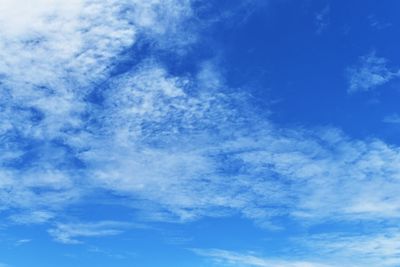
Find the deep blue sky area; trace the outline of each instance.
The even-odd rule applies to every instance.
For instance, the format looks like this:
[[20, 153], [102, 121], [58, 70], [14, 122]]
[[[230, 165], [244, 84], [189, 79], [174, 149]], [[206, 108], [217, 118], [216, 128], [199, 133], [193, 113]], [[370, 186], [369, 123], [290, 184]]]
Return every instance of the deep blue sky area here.
[[[392, 0], [384, 4], [376, 1], [336, 1], [331, 3], [326, 1], [277, 1], [257, 10], [243, 22], [234, 25], [221, 23], [213, 32], [211, 39], [221, 46], [223, 57], [222, 64], [226, 67], [227, 79], [233, 86], [250, 88], [255, 98], [267, 105], [272, 105], [273, 120], [282, 124], [333, 125], [344, 129], [356, 137], [380, 137], [387, 138], [392, 142], [396, 142], [395, 136], [391, 136], [390, 131], [385, 130], [382, 124], [382, 118], [385, 114], [398, 112], [396, 90], [375, 92], [368, 95], [350, 95], [345, 91], [348, 86], [346, 68], [356, 63], [362, 55], [375, 51], [394, 62], [399, 61], [398, 46], [395, 36], [399, 33], [397, 13], [400, 4]], [[319, 33], [315, 16], [327, 8], [330, 12], [326, 15], [324, 28]], [[381, 99], [385, 99], [384, 105], [377, 104]], [[373, 25], [380, 22], [382, 26]], [[393, 84], [388, 86], [397, 87]]]
[[0, 267], [338, 267], [400, 267], [400, 105], [400, 1], [356, 0], [221, 0], [213, 1], [191, 0], [34, 0], [28, 3], [22, 0], [3, 0], [0, 6]]

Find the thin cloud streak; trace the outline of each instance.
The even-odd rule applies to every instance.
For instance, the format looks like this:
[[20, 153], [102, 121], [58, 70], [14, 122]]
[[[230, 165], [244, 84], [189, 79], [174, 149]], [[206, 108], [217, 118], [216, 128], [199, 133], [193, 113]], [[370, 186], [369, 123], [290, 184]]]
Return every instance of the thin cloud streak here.
[[215, 249], [203, 250], [205, 249], [194, 249], [193, 251], [201, 256], [209, 258], [213, 260], [217, 263], [225, 264], [223, 266], [232, 266], [255, 267], [333, 267], [333, 265], [328, 265], [320, 263], [308, 261], [284, 260], [277, 260], [265, 258], [249, 253], [239, 253], [230, 251]]

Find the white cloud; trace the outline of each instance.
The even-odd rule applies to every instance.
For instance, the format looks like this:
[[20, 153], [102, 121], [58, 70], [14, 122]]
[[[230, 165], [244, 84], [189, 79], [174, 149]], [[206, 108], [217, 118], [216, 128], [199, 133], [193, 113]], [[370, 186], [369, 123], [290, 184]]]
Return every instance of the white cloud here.
[[321, 263], [308, 261], [284, 260], [278, 260], [270, 259], [258, 256], [253, 253], [239, 253], [230, 251], [215, 249], [203, 250], [205, 249], [194, 249], [193, 251], [198, 254], [205, 257], [213, 259], [216, 263], [225, 264], [222, 266], [231, 266], [254, 267], [329, 267], [334, 265], [329, 265]]
[[15, 214], [11, 215], [9, 219], [17, 223], [24, 224], [34, 224], [38, 223], [38, 224], [47, 222], [48, 221], [53, 218], [54, 218], [54, 213], [47, 211], [33, 210], [35, 211], [29, 212], [25, 212], [21, 214]]
[[[118, 56], [140, 41], [149, 41], [158, 49], [184, 43], [178, 41], [179, 31], [183, 21], [191, 14], [190, 1], [183, 0], [153, 1], [99, 1], [75, 0], [62, 3], [56, 0], [15, 1], [0, 0], [0, 83], [2, 87], [0, 94], [0, 135], [1, 139], [0, 172], [0, 209], [16, 208], [18, 214], [9, 218], [15, 221], [46, 222], [41, 212], [55, 213], [65, 205], [70, 204], [80, 198], [85, 188], [80, 185], [85, 174], [81, 173], [76, 155], [81, 149], [87, 149], [82, 144], [87, 133], [84, 117], [91, 110], [86, 99], [96, 86], [110, 77], [109, 72], [119, 60]], [[189, 41], [184, 33], [181, 40]], [[171, 39], [171, 34], [175, 34], [176, 38]]]
[[[95, 115], [101, 117], [103, 121], [100, 128], [94, 131], [100, 134], [91, 143], [92, 149], [80, 154], [82, 158], [91, 168], [93, 182], [129, 195], [143, 197], [174, 210], [183, 217], [197, 217], [196, 213], [187, 212], [182, 209], [197, 209], [208, 208], [205, 197], [201, 197], [201, 192], [195, 193], [191, 190], [204, 186], [203, 190], [207, 190], [207, 186], [213, 187], [213, 183], [208, 181], [207, 175], [213, 175], [215, 161], [206, 155], [215, 141], [210, 139], [207, 145], [208, 132], [214, 127], [226, 127], [222, 125], [218, 126], [218, 117], [226, 117], [230, 111], [224, 109], [222, 102], [223, 96], [202, 91], [194, 92], [192, 97], [188, 92], [189, 87], [195, 90], [188, 79], [184, 78], [170, 77], [162, 67], [152, 64], [147, 64], [112, 81], [109, 88], [105, 90], [106, 99], [103, 111]], [[204, 201], [195, 198], [200, 196]]]
[[[67, 171], [60, 176], [61, 170], [56, 170], [54, 165], [51, 170], [46, 169], [48, 166], [29, 168], [21, 166], [21, 170], [16, 170], [11, 167], [6, 165], [0, 173], [0, 201], [2, 209], [8, 209], [13, 208], [15, 213], [10, 218], [12, 221], [25, 224], [28, 223], [42, 223], [47, 221], [52, 218], [54, 213], [58, 210], [78, 200], [80, 195], [80, 190], [71, 182], [73, 178], [65, 176]], [[37, 164], [46, 164], [41, 159], [37, 159]], [[65, 160], [63, 157], [58, 160]]]
[[[388, 146], [380, 141], [366, 142], [348, 140], [343, 136], [339, 135], [325, 139], [312, 139], [302, 137], [282, 139], [278, 141], [272, 141], [271, 145], [277, 146], [271, 151], [266, 151], [247, 154], [245, 158], [250, 164], [263, 164], [283, 177], [287, 179], [293, 191], [288, 193], [296, 200], [295, 208], [292, 212], [297, 216], [309, 216], [350, 219], [396, 218], [399, 207], [396, 193], [399, 189], [399, 169], [396, 164], [400, 159], [399, 149]], [[336, 192], [340, 190], [340, 195]]]
[[[180, 22], [190, 14], [190, 2], [176, 0], [160, 1], [156, 0], [148, 1], [98, 1], [76, 0], [61, 3], [55, 0], [36, 0], [27, 4], [23, 1], [2, 0], [0, 12], [1, 21], [0, 25], [0, 74], [3, 88], [7, 90], [1, 94], [5, 112], [16, 113], [25, 121], [36, 112], [42, 116], [40, 123], [27, 128], [3, 118], [2, 128], [20, 127], [18, 130], [29, 136], [46, 138], [65, 137], [64, 130], [82, 128], [81, 114], [85, 112], [85, 98], [94, 85], [99, 84], [108, 78], [109, 71], [117, 62], [120, 54], [140, 40], [151, 39], [160, 45], [167, 45], [171, 39], [167, 35], [177, 31]], [[21, 108], [26, 112], [22, 115]], [[12, 105], [7, 104], [12, 99]]]
[[[279, 214], [289, 215], [301, 220], [320, 220], [326, 218], [342, 220], [373, 220], [398, 218], [400, 200], [397, 193], [400, 189], [400, 153], [398, 148], [390, 146], [378, 140], [363, 141], [350, 139], [336, 129], [328, 129], [311, 131], [278, 129], [265, 122], [256, 121], [256, 115], [252, 114], [254, 120], [249, 122], [233, 108], [232, 100], [229, 96], [215, 93], [209, 94], [194, 86], [198, 83], [192, 79], [172, 77], [161, 67], [153, 63], [142, 66], [130, 73], [113, 80], [105, 91], [106, 99], [103, 113], [98, 113], [103, 120], [101, 126], [95, 130], [98, 136], [90, 141], [91, 149], [79, 155], [88, 166], [92, 183], [133, 198], [150, 201], [152, 208], [144, 206], [150, 218], [190, 220], [205, 216], [220, 216], [232, 213], [238, 213], [259, 223], [267, 225], [270, 218]], [[144, 207], [140, 202], [136, 208]]]
[[346, 262], [350, 262], [358, 265], [356, 266], [397, 266], [400, 264], [399, 245], [400, 238], [399, 229], [395, 228], [391, 229], [382, 229], [377, 233], [368, 233], [363, 235], [355, 234], [331, 234], [312, 236], [308, 237], [305, 243], [321, 255], [327, 255], [327, 257], [335, 259], [342, 259]]
[[[25, 6], [8, 1], [1, 7], [4, 23], [0, 28], [0, 74], [4, 90], [0, 91], [0, 149], [0, 209], [12, 213], [8, 219], [18, 223], [40, 223], [55, 221], [66, 205], [81, 203], [82, 197], [101, 188], [129, 199], [128, 206], [141, 213], [146, 220], [187, 221], [207, 216], [221, 216], [239, 214], [262, 225], [271, 227], [270, 219], [278, 215], [285, 215], [304, 223], [323, 220], [370, 221], [399, 219], [400, 211], [400, 150], [379, 140], [355, 140], [334, 129], [279, 129], [250, 110], [246, 97], [241, 94], [223, 94], [224, 83], [215, 66], [209, 62], [203, 64], [200, 71], [191, 76], [173, 76], [160, 62], [147, 58], [119, 76], [110, 77], [108, 73], [119, 53], [143, 39], [153, 38], [157, 48], [181, 45], [183, 37], [178, 33], [182, 20], [191, 14], [188, 1], [154, 1], [118, 1], [74, 1], [57, 5], [52, 1], [38, 1], [30, 14], [16, 23], [12, 12], [24, 12]], [[58, 224], [48, 232], [61, 243], [77, 243], [82, 238], [120, 234], [127, 227], [119, 222]], [[351, 90], [368, 90], [398, 75], [387, 68], [385, 60], [369, 54], [358, 68], [352, 70]], [[246, 255], [219, 251], [223, 258], [252, 266], [308, 266], [319, 266], [308, 262], [278, 262]], [[100, 100], [91, 102], [84, 99], [92, 93], [98, 94]], [[174, 42], [170, 36], [178, 36]]]
[[394, 79], [400, 76], [400, 70], [392, 68], [388, 65], [388, 60], [384, 58], [375, 56], [375, 51], [371, 53], [361, 57], [359, 64], [348, 69], [349, 81], [349, 93], [360, 91], [369, 91], [374, 89], [385, 84]]
[[[398, 228], [390, 228], [386, 229], [381, 229], [376, 233], [367, 233], [363, 234], [357, 233], [324, 234], [316, 235], [309, 234], [302, 240], [292, 239], [293, 243], [291, 243], [289, 248], [299, 249], [303, 252], [299, 255], [288, 258], [281, 255], [274, 258], [261, 256], [253, 252], [248, 252], [244, 253], [217, 249], [193, 249], [192, 251], [200, 255], [213, 260], [218, 264], [224, 266], [228, 266], [281, 267], [298, 267], [347, 266], [351, 267], [372, 266], [392, 267], [400, 265], [399, 244], [399, 233]], [[309, 258], [304, 261], [304, 257]]]
[[89, 223], [63, 224], [57, 224], [55, 228], [49, 230], [49, 233], [56, 241], [67, 244], [76, 244], [83, 243], [77, 238], [93, 237], [97, 237], [112, 236], [121, 234], [130, 225], [122, 222], [108, 221], [99, 221], [101, 222]]
[[[228, 214], [238, 213], [268, 227], [271, 218], [277, 215], [288, 215], [300, 221], [339, 220], [364, 220], [397, 219], [400, 209], [398, 192], [400, 188], [400, 153], [398, 148], [390, 146], [378, 140], [361, 141], [351, 139], [335, 129], [325, 129], [312, 131], [278, 129], [267, 122], [258, 119], [256, 114], [240, 114], [234, 101], [236, 97], [245, 102], [242, 96], [226, 95], [207, 88], [198, 87], [197, 79], [204, 79], [203, 74], [196, 78], [171, 76], [164, 67], [153, 61], [148, 61], [138, 66], [132, 71], [109, 80], [102, 91], [103, 103], [89, 107], [91, 120], [98, 122], [85, 125], [87, 129], [69, 139], [67, 143], [76, 158], [84, 163], [85, 168], [74, 175], [67, 171], [57, 170], [57, 159], [65, 161], [69, 153], [50, 147], [39, 154], [44, 158], [37, 158], [35, 165], [41, 164], [41, 168], [29, 168], [25, 171], [8, 170], [1, 181], [3, 206], [40, 210], [55, 213], [65, 205], [78, 201], [81, 195], [93, 188], [103, 188], [132, 199], [131, 206], [143, 213], [143, 218], [154, 220], [170, 220], [187, 221], [206, 216], [224, 216]], [[13, 177], [20, 176], [19, 182]]]

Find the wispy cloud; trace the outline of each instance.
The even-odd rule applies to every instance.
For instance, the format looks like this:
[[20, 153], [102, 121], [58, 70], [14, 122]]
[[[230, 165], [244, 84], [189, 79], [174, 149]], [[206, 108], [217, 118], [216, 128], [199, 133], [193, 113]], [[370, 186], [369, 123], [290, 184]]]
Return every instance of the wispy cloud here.
[[374, 29], [379, 30], [383, 30], [388, 28], [392, 26], [393, 24], [389, 22], [384, 20], [381, 18], [379, 18], [375, 15], [372, 15], [368, 16], [368, 17], [370, 24], [370, 26]]
[[397, 227], [396, 228], [382, 229], [376, 233], [364, 233], [366, 234], [354, 233], [325, 234], [315, 235], [309, 234], [302, 240], [298, 240], [290, 244], [297, 249], [301, 248], [302, 254], [288, 258], [287, 254], [278, 256], [278, 259], [269, 257], [262, 256], [254, 252], [239, 252], [216, 249], [193, 249], [192, 251], [204, 257], [212, 259], [215, 262], [224, 266], [244, 266], [273, 267], [277, 266], [282, 267], [306, 267], [350, 266], [354, 267], [369, 266], [398, 266], [400, 262], [399, 249], [399, 236]]
[[363, 266], [367, 265], [374, 266], [397, 266], [400, 264], [399, 247], [399, 242], [400, 236], [397, 228], [391, 228], [387, 229], [382, 229], [377, 233], [368, 233], [360, 236], [358, 233], [348, 234], [331, 234], [315, 236], [309, 236], [305, 242], [307, 244], [321, 255], [329, 255], [328, 257], [335, 259], [343, 259], [347, 262], [356, 264], [356, 266]]
[[400, 115], [398, 114], [390, 114], [392, 115], [385, 116], [383, 120], [383, 122], [393, 124], [400, 124]]
[[109, 221], [99, 221], [101, 222], [87, 223], [65, 224], [57, 224], [56, 227], [49, 230], [49, 233], [56, 241], [67, 244], [78, 244], [83, 242], [78, 238], [92, 237], [97, 237], [112, 236], [117, 235], [123, 233], [124, 229], [129, 228], [129, 224], [121, 222]]
[[96, 87], [111, 77], [110, 71], [119, 63], [119, 56], [139, 42], [149, 42], [158, 49], [181, 45], [189, 40], [184, 33], [178, 38], [182, 23], [191, 13], [190, 1], [181, 0], [154, 1], [97, 1], [75, 0], [61, 3], [51, 0], [39, 0], [31, 2], [4, 0], [0, 5], [0, 77], [2, 89], [0, 93], [0, 134], [1, 138], [0, 173], [0, 197], [1, 209], [16, 208], [19, 214], [9, 217], [16, 222], [46, 222], [44, 213], [49, 214], [79, 199], [85, 188], [81, 186], [83, 174], [81, 170], [82, 164], [75, 154], [88, 146], [82, 145], [90, 134], [85, 128], [89, 127], [85, 122], [85, 117], [92, 107], [86, 102]]
[[400, 69], [394, 68], [390, 66], [388, 60], [382, 57], [376, 56], [375, 52], [371, 52], [371, 53], [361, 57], [358, 64], [348, 69], [349, 81], [349, 87], [348, 91], [351, 93], [359, 91], [369, 91], [383, 85], [400, 76]]
[[15, 243], [15, 246], [21, 246], [29, 243], [33, 241], [30, 239], [19, 239], [21, 240], [17, 240]]
[[319, 34], [320, 34], [328, 28], [330, 22], [329, 21], [330, 9], [331, 9], [329, 5], [327, 5], [315, 15], [316, 33]]
[[[184, 75], [172, 74], [166, 66], [149, 54], [122, 73], [111, 75], [119, 55], [146, 40], [157, 49], [179, 47], [191, 38], [181, 32], [182, 22], [193, 14], [189, 1], [122, 1], [117, 4], [113, 1], [70, 1], [61, 5], [42, 0], [33, 7], [7, 0], [0, 10], [4, 23], [0, 24], [0, 75], [3, 88], [0, 93], [0, 149], [0, 210], [12, 213], [8, 218], [15, 223], [57, 223], [49, 232], [58, 242], [79, 243], [83, 238], [116, 235], [130, 227], [124, 223], [112, 221], [85, 223], [61, 223], [59, 213], [68, 212], [64, 207], [73, 204], [79, 205], [84, 197], [99, 189], [125, 197], [129, 207], [140, 213], [142, 220], [184, 222], [206, 217], [238, 214], [261, 225], [272, 227], [271, 218], [284, 215], [302, 223], [317, 222], [325, 219], [340, 221], [373, 221], [398, 219], [400, 212], [400, 149], [378, 140], [356, 140], [334, 128], [318, 129], [281, 129], [256, 113], [243, 92], [227, 93], [218, 67], [209, 62], [198, 63], [199, 71]], [[397, 77], [399, 73], [390, 69], [386, 60], [371, 54], [362, 58], [360, 65], [351, 69], [350, 92], [370, 90]], [[324, 266], [309, 262], [274, 261], [250, 255], [214, 250], [202, 253], [226, 262], [256, 266]], [[26, 8], [32, 8], [29, 16], [15, 16], [14, 12], [23, 13]]]
[[14, 214], [8, 218], [17, 223], [24, 224], [37, 224], [44, 223], [48, 221], [54, 217], [54, 213], [44, 210], [45, 211], [36, 210], [32, 210], [34, 211]]
[[[351, 139], [335, 129], [325, 129], [312, 131], [302, 130], [278, 129], [267, 122], [260, 121], [255, 114], [241, 115], [232, 103], [238, 97], [243, 103], [247, 100], [242, 96], [210, 92], [196, 87], [197, 80], [193, 78], [170, 76], [164, 67], [154, 62], [147, 62], [126, 74], [110, 79], [102, 92], [103, 102], [94, 104], [90, 115], [95, 123], [86, 125], [89, 131], [74, 136], [67, 144], [76, 152], [74, 156], [85, 164], [85, 169], [79, 172], [80, 179], [85, 179], [84, 187], [78, 187], [74, 177], [56, 172], [41, 173], [34, 176], [31, 168], [16, 182], [11, 171], [2, 180], [3, 188], [12, 188], [3, 192], [4, 199], [8, 198], [8, 206], [42, 209], [51, 205], [64, 205], [78, 200], [84, 188], [102, 188], [149, 203], [139, 203], [135, 207], [145, 213], [144, 217], [154, 220], [192, 220], [205, 216], [220, 216], [228, 214], [239, 213], [261, 224], [267, 224], [271, 217], [284, 214], [303, 220], [319, 220], [325, 218], [345, 220], [375, 220], [385, 218], [398, 218], [399, 204], [399, 149], [388, 145], [379, 140], [365, 141]], [[32, 188], [48, 188], [43, 192], [33, 191]], [[342, 194], [336, 193], [339, 187]]]
[[241, 253], [230, 251], [215, 249], [210, 249], [206, 250], [202, 249], [194, 249], [193, 251], [198, 254], [205, 257], [209, 258], [213, 260], [217, 263], [224, 264], [224, 266], [232, 266], [255, 267], [329, 267], [334, 265], [329, 265], [315, 262], [307, 261], [285, 260], [277, 260], [265, 258], [257, 255], [253, 253]]

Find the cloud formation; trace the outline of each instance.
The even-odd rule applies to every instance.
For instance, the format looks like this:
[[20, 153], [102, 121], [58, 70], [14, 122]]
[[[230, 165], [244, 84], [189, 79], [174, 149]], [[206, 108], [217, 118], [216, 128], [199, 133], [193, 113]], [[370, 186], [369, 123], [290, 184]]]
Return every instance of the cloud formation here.
[[400, 122], [400, 115], [396, 113], [394, 114], [388, 115], [384, 117], [383, 121], [384, 123], [395, 124], [399, 124]]
[[307, 261], [276, 260], [260, 257], [252, 253], [239, 253], [231, 251], [212, 249], [209, 250], [195, 249], [194, 252], [202, 256], [210, 258], [217, 263], [224, 264], [224, 266], [232, 266], [255, 267], [333, 267], [333, 265], [328, 265], [320, 263]]
[[126, 229], [129, 225], [126, 223], [117, 222], [113, 221], [99, 221], [101, 222], [89, 223], [67, 224], [57, 224], [55, 228], [49, 230], [49, 234], [57, 241], [66, 244], [78, 244], [82, 242], [76, 238], [93, 237], [97, 237], [112, 236], [117, 235], [122, 233], [124, 228]]
[[330, 261], [339, 261], [339, 259], [347, 266], [364, 266], [368, 265], [373, 266], [398, 266], [400, 262], [400, 258], [398, 254], [399, 248], [399, 228], [390, 228], [382, 230], [377, 233], [371, 233], [362, 235], [354, 233], [325, 234], [321, 235], [311, 236], [304, 241], [304, 243], [321, 256]]
[[400, 258], [398, 254], [399, 246], [399, 239], [398, 228], [391, 228], [378, 233], [371, 233], [362, 235], [355, 233], [345, 233], [309, 235], [302, 240], [297, 240], [297, 248], [301, 247], [303, 252], [308, 252], [298, 255], [291, 253], [289, 258], [286, 254], [278, 259], [262, 256], [254, 252], [239, 252], [217, 249], [192, 249], [194, 253], [214, 261], [216, 265], [223, 264], [223, 266], [243, 266], [276, 267], [274, 266], [285, 267], [320, 267], [349, 266], [353, 267], [370, 266], [397, 266], [400, 262]]
[[[239, 90], [227, 90], [216, 65], [204, 61], [194, 73], [174, 75], [163, 62], [151, 54], [141, 57], [126, 70], [118, 72], [118, 65], [127, 53], [136, 53], [135, 47], [147, 42], [153, 51], [179, 49], [197, 39], [181, 25], [193, 15], [190, 1], [93, 1], [75, 0], [60, 4], [50, 0], [38, 0], [33, 7], [17, 1], [3, 1], [0, 10], [0, 86], [0, 210], [11, 222], [21, 224], [50, 222], [54, 225], [49, 232], [56, 240], [66, 243], [78, 243], [80, 238], [119, 234], [121, 230], [121, 223], [110, 220], [88, 224], [58, 222], [69, 206], [82, 204], [84, 200], [102, 190], [125, 199], [123, 204], [140, 214], [140, 220], [185, 222], [207, 217], [238, 215], [255, 221], [260, 226], [271, 227], [272, 218], [283, 216], [306, 224], [327, 220], [348, 222], [390, 220], [398, 219], [400, 212], [400, 149], [379, 140], [356, 140], [334, 128], [306, 129], [283, 129], [272, 123], [252, 107], [250, 97]], [[362, 58], [360, 65], [350, 69], [350, 91], [368, 91], [397, 77], [399, 73], [389, 68], [386, 60], [371, 54]], [[324, 266], [306, 262], [279, 262], [223, 251], [211, 251], [208, 255], [228, 262], [259, 266]], [[31, 9], [28, 16], [15, 16]]]
[[329, 26], [329, 24], [330, 6], [328, 5], [321, 10], [317, 13], [316, 13], [315, 17], [316, 33], [319, 34], [323, 33]]
[[[25, 18], [8, 36], [18, 45], [11, 48], [23, 50], [33, 63], [25, 66], [24, 52], [14, 60], [16, 64], [4, 64], [3, 71], [9, 78], [4, 78], [4, 85], [12, 99], [2, 105], [16, 117], [4, 112], [4, 147], [2, 176], [3, 201], [9, 201], [5, 207], [20, 207], [35, 210], [30, 214], [40, 214], [42, 207], [55, 208], [78, 200], [86, 187], [99, 186], [151, 202], [161, 206], [163, 210], [184, 220], [212, 214], [214, 209], [238, 210], [248, 217], [262, 220], [281, 212], [304, 217], [338, 216], [342, 218], [396, 217], [398, 209], [396, 193], [399, 172], [397, 165], [399, 158], [398, 150], [377, 140], [364, 142], [350, 139], [333, 129], [327, 129], [316, 134], [306, 131], [279, 130], [265, 121], [260, 121], [255, 114], [241, 114], [233, 100], [247, 101], [242, 95], [226, 95], [218, 88], [200, 88], [201, 78], [179, 77], [170, 75], [165, 67], [153, 60], [145, 61], [126, 73], [111, 77], [102, 85], [97, 101], [87, 101], [85, 91], [92, 90], [87, 84], [93, 80], [100, 81], [112, 63], [111, 58], [135, 42], [136, 28], [143, 29], [149, 24], [161, 34], [153, 9], [161, 4], [156, 1], [152, 4], [135, 2], [131, 8], [138, 8], [143, 17], [136, 18], [136, 23], [121, 15], [124, 5], [109, 7], [107, 3], [75, 1], [58, 7], [45, 0], [30, 17]], [[60, 38], [66, 34], [53, 30], [63, 21], [70, 23], [71, 39], [79, 43], [73, 52], [49, 48], [53, 43], [58, 45], [66, 43]], [[33, 52], [21, 47], [28, 44], [20, 39], [31, 27], [39, 35], [43, 35], [43, 42], [33, 42]], [[17, 71], [29, 72], [32, 67], [41, 72], [22, 77]], [[368, 64], [385, 62], [372, 56], [367, 59]], [[83, 68], [104, 67], [100, 74]], [[174, 2], [168, 2], [159, 16], [163, 16]], [[334, 192], [341, 185], [344, 193], [339, 197]], [[67, 72], [66, 61], [76, 64]], [[92, 49], [83, 48], [85, 43], [93, 45]], [[45, 56], [35, 50], [46, 51], [50, 56]], [[3, 51], [6, 56], [19, 54]], [[373, 190], [377, 185], [383, 189], [378, 192]], [[339, 206], [342, 202], [350, 203], [345, 207]], [[104, 46], [92, 43], [107, 42]], [[53, 19], [48, 23], [44, 22], [48, 17]], [[277, 210], [268, 206], [279, 206]], [[83, 58], [85, 64], [78, 63]]]
[[[77, 153], [86, 147], [76, 143], [85, 141], [84, 136], [88, 136], [86, 117], [91, 108], [87, 100], [95, 89], [102, 83], [111, 77], [110, 72], [119, 61], [119, 56], [137, 43], [139, 38], [142, 42], [150, 41], [159, 49], [169, 44], [171, 34], [179, 29], [182, 21], [190, 14], [189, 1], [93, 1], [79, 0], [62, 3], [51, 0], [39, 0], [28, 4], [21, 1], [9, 1], [3, 0], [0, 7], [1, 21], [0, 57], [1, 97], [0, 104], [1, 166], [0, 197], [3, 209], [13, 208], [26, 209], [33, 214], [44, 212], [52, 212], [80, 198], [85, 182], [81, 171], [84, 164], [77, 157]], [[21, 222], [22, 215], [11, 217]], [[38, 216], [33, 216], [32, 222], [37, 221]]]
[[400, 70], [393, 68], [388, 65], [388, 60], [382, 57], [376, 56], [375, 52], [371, 52], [371, 53], [361, 57], [358, 64], [348, 69], [349, 81], [349, 87], [348, 92], [351, 93], [359, 91], [369, 91], [383, 85], [400, 76]]

